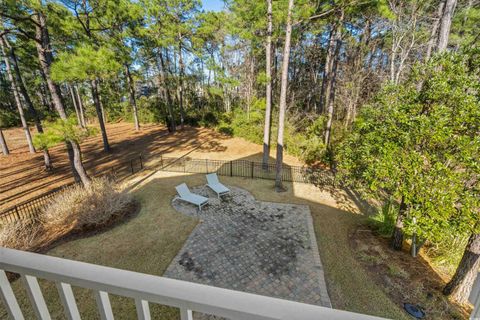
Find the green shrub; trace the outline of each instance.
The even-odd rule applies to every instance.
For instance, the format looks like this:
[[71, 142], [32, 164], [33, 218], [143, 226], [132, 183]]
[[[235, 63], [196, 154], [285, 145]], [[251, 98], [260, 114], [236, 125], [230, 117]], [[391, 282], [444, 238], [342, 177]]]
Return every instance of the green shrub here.
[[390, 201], [383, 205], [383, 206], [375, 215], [369, 218], [369, 222], [379, 234], [386, 237], [390, 237], [393, 233], [394, 227], [395, 225], [396, 215], [398, 211], [398, 206], [392, 201]]
[[[325, 117], [315, 115], [313, 121], [304, 116], [301, 120], [305, 123], [301, 126], [291, 117], [287, 117], [285, 125], [285, 133], [284, 137], [285, 151], [289, 154], [297, 157], [308, 163], [325, 162], [326, 156], [326, 150], [323, 139]], [[248, 112], [241, 108], [237, 108], [232, 112], [221, 116], [216, 127], [219, 132], [240, 137], [252, 142], [259, 144], [263, 144], [263, 134], [265, 111], [265, 99], [254, 99]], [[276, 148], [276, 141], [275, 137], [278, 129], [277, 114], [272, 114], [271, 139], [271, 147]]]
[[[263, 136], [264, 114], [263, 110], [259, 109], [258, 102], [252, 106], [252, 108], [247, 112], [239, 108], [235, 109], [229, 116], [230, 125], [229, 126], [233, 135], [244, 138], [255, 143], [261, 144], [263, 141]], [[226, 121], [221, 121], [222, 126], [225, 127]]]
[[285, 143], [287, 152], [292, 155], [296, 156], [308, 163], [318, 162], [323, 160], [325, 152], [325, 145], [323, 141], [324, 121], [325, 117], [321, 116], [312, 121], [307, 121], [306, 126], [301, 131], [296, 124], [289, 122], [286, 123], [286, 128]]
[[16, 126], [20, 124], [20, 120], [18, 114], [18, 113], [19, 112], [7, 105], [0, 105], [0, 128], [5, 128], [12, 127]]

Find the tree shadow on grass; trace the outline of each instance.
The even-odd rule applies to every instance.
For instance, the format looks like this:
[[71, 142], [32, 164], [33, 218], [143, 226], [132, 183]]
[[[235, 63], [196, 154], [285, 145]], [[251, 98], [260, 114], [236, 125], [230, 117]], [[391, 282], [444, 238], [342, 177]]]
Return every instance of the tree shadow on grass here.
[[[164, 127], [157, 130], [151, 130], [142, 134], [134, 135], [129, 139], [124, 139], [120, 141], [111, 141], [112, 152], [105, 153], [99, 143], [99, 136], [88, 139], [81, 145], [84, 158], [84, 164], [89, 174], [93, 176], [131, 159], [137, 159], [141, 156], [147, 160], [160, 154], [179, 153], [185, 153], [200, 150], [225, 151], [225, 147], [219, 142], [227, 137], [211, 130], [206, 130], [199, 128], [189, 127], [170, 135]], [[55, 168], [52, 172], [39, 172], [43, 160], [40, 155], [30, 159], [16, 162], [14, 171], [7, 168], [1, 170], [2, 192], [0, 199], [0, 205], [6, 207], [13, 205], [19, 200], [24, 200], [48, 191], [51, 186], [59, 187], [61, 183], [67, 184], [72, 181], [71, 169], [67, 160], [65, 146], [52, 147], [52, 155], [56, 160], [54, 164]]]

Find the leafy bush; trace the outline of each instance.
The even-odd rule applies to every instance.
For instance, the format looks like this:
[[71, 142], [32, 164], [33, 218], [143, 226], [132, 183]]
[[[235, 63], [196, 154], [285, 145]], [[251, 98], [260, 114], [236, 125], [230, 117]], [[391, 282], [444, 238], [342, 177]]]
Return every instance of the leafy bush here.
[[224, 132], [231, 132], [233, 135], [244, 138], [249, 141], [260, 144], [263, 142], [264, 109], [265, 102], [264, 99], [254, 99], [248, 112], [240, 108], [237, 108], [220, 120], [219, 125]]
[[[151, 97], [142, 96], [137, 99], [138, 116], [141, 123], [165, 123], [166, 111], [166, 107], [163, 103], [159, 102], [157, 98]], [[133, 112], [132, 107], [129, 103], [125, 103], [124, 109], [124, 116], [126, 120], [133, 122]]]
[[[339, 175], [344, 182], [379, 199], [386, 194], [396, 199], [404, 199], [406, 209], [403, 232], [408, 235], [416, 234], [418, 238], [435, 242], [442, 241], [446, 234], [466, 235], [479, 231], [478, 214], [480, 199], [477, 186], [470, 181], [478, 181], [480, 144], [478, 137], [480, 118], [480, 105], [478, 71], [470, 68], [465, 56], [454, 54], [436, 56], [427, 64], [415, 67], [410, 77], [402, 84], [385, 86], [370, 104], [363, 107], [348, 137], [338, 150]], [[423, 83], [420, 91], [417, 86], [421, 79]]]
[[[303, 115], [297, 115], [297, 117], [291, 115], [286, 119], [284, 140], [285, 144], [285, 151], [289, 154], [297, 157], [308, 163], [321, 162], [325, 162], [326, 156], [326, 148], [323, 139], [325, 117], [316, 115], [310, 119]], [[254, 99], [249, 112], [237, 107], [233, 112], [227, 114], [223, 114], [219, 119], [217, 130], [223, 133], [240, 137], [252, 142], [259, 144], [263, 144], [263, 134], [265, 110], [264, 111], [265, 99]], [[278, 128], [277, 117], [274, 113], [272, 116], [271, 137], [271, 147], [276, 148], [276, 141], [275, 136]], [[300, 118], [302, 122], [301, 126], [295, 118]], [[336, 141], [331, 142], [336, 144]]]
[[286, 122], [286, 130], [285, 141], [286, 149], [288, 153], [298, 157], [308, 163], [312, 163], [324, 160], [324, 157], [326, 148], [323, 139], [325, 117], [321, 116], [314, 119], [315, 120], [305, 119], [305, 127], [299, 130], [297, 124], [290, 122]]
[[6, 128], [15, 126], [19, 125], [20, 121], [18, 114], [18, 111], [11, 107], [10, 105], [6, 104], [1, 104], [0, 107], [0, 128]]

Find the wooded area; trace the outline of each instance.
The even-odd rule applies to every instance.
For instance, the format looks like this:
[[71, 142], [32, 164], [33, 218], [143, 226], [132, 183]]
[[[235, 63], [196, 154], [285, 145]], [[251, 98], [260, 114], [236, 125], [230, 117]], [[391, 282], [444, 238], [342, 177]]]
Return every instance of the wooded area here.
[[[391, 216], [392, 246], [400, 251], [409, 238], [414, 256], [422, 245], [445, 248], [443, 252], [463, 252], [462, 258], [451, 258], [459, 266], [443, 292], [459, 302], [465, 303], [480, 266], [480, 32], [480, 2], [476, 0], [347, 0], [325, 1], [301, 0], [226, 0], [224, 11], [203, 11], [199, 0], [50, 0], [2, 0], [0, 40], [3, 62], [0, 66], [0, 143], [3, 155], [8, 156], [9, 150], [1, 129], [22, 125], [31, 153], [43, 152], [46, 171], [54, 168], [48, 149], [60, 143], [65, 143], [74, 177], [87, 186], [91, 181], [82, 163], [80, 142], [95, 132], [88, 124], [98, 124], [105, 153], [110, 150], [106, 121], [129, 120], [138, 131], [144, 123], [164, 123], [172, 133], [187, 125], [213, 127], [223, 133], [239, 136], [263, 145], [265, 169], [272, 149], [276, 150], [276, 190], [282, 191], [281, 170], [284, 151], [314, 166], [330, 167], [347, 186], [367, 197], [380, 200], [386, 207], [385, 224]], [[28, 126], [35, 126], [37, 133], [32, 137]]]

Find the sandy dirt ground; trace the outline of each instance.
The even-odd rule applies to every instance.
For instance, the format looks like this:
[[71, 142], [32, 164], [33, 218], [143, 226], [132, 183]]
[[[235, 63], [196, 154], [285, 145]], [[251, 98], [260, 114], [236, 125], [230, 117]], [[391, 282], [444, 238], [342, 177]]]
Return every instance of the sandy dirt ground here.
[[[143, 125], [140, 131], [136, 132], [130, 123], [107, 124], [107, 132], [112, 150], [109, 154], [104, 152], [99, 134], [84, 141], [81, 146], [83, 154], [84, 164], [89, 174], [93, 176], [118, 164], [137, 157], [141, 154], [147, 158], [152, 158], [161, 155], [171, 157], [187, 156], [196, 159], [207, 159], [226, 160], [245, 159], [257, 161], [261, 161], [262, 146], [251, 143], [243, 139], [230, 137], [220, 134], [211, 129], [187, 127], [182, 131], [170, 135], [165, 127], [160, 125]], [[68, 161], [65, 146], [61, 145], [51, 148], [50, 152], [54, 166], [53, 172], [44, 171], [42, 153], [30, 154], [27, 147], [24, 133], [21, 128], [14, 128], [3, 131], [6, 140], [11, 152], [9, 156], [0, 155], [0, 211], [53, 189], [72, 182], [73, 180]], [[284, 161], [290, 165], [301, 165], [301, 161], [286, 155]], [[32, 128], [32, 134], [36, 133]], [[275, 154], [273, 149], [271, 155]]]

